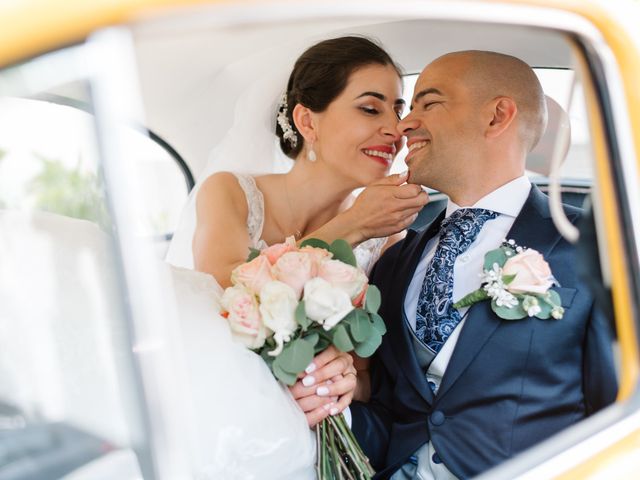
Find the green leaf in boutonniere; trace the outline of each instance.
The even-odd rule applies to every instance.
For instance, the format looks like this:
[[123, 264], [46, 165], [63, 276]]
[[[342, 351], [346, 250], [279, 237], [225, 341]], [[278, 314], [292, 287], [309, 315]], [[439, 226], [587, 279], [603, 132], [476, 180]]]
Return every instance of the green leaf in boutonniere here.
[[549, 266], [540, 253], [531, 249], [525, 249], [516, 245], [512, 239], [504, 242], [500, 247], [485, 254], [484, 265], [482, 276], [482, 286], [464, 297], [453, 305], [456, 308], [468, 307], [480, 301], [491, 299], [491, 307], [495, 314], [504, 320], [516, 320], [528, 317], [536, 317], [542, 319], [561, 319], [564, 313], [558, 292], [549, 289], [555, 283]]
[[484, 270], [492, 270], [496, 263], [500, 268], [505, 264], [508, 258], [507, 253], [506, 255], [507, 248], [502, 247], [490, 251], [485, 254], [484, 263]]

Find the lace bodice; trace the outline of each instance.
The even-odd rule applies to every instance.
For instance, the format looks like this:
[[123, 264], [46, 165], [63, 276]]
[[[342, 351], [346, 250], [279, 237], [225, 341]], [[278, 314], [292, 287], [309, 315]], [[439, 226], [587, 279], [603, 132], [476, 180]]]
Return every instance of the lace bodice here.
[[[266, 242], [261, 237], [264, 225], [264, 196], [257, 186], [254, 177], [247, 175], [236, 174], [234, 173], [247, 199], [248, 208], [247, 227], [253, 248], [260, 249], [267, 247]], [[381, 254], [386, 238], [373, 238], [361, 243], [355, 248], [354, 252], [359, 267], [363, 269], [368, 275]]]

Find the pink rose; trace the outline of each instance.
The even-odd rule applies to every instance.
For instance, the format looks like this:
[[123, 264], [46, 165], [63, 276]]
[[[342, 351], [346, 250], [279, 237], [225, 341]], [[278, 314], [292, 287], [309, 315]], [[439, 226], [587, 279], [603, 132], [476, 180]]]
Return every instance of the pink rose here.
[[305, 253], [299, 252], [287, 252], [281, 256], [273, 267], [273, 274], [276, 279], [290, 286], [294, 291], [299, 300], [302, 294], [305, 283], [314, 276], [315, 266], [311, 256]]
[[304, 246], [298, 251], [308, 254], [313, 260], [316, 267], [314, 274], [315, 275], [317, 271], [317, 266], [323, 261], [331, 258], [334, 255], [326, 249], [308, 246]]
[[262, 320], [256, 298], [251, 292], [240, 286], [234, 286], [226, 289], [221, 298], [221, 304], [225, 311], [223, 314], [227, 319], [231, 328], [233, 337], [249, 348], [254, 349], [262, 347], [265, 342], [267, 334], [267, 330]]
[[351, 300], [357, 299], [360, 296], [367, 285], [368, 279], [364, 273], [359, 269], [337, 260], [325, 260], [319, 264], [318, 273], [318, 277], [322, 278], [327, 281], [333, 286], [342, 290], [348, 295]]
[[243, 264], [235, 268], [231, 274], [231, 282], [235, 285], [242, 285], [251, 292], [257, 295], [265, 284], [274, 279], [271, 270], [271, 265], [266, 256], [259, 255], [251, 261]]
[[262, 250], [261, 254], [267, 257], [271, 265], [274, 265], [281, 256], [288, 252], [296, 251], [296, 245], [294, 237], [288, 237], [284, 243], [275, 244], [270, 246], [263, 250]]
[[508, 259], [503, 267], [503, 275], [515, 275], [513, 281], [507, 286], [507, 290], [512, 293], [535, 293], [542, 294], [546, 293], [553, 284], [554, 280], [549, 266], [540, 253], [532, 249], [528, 249]]

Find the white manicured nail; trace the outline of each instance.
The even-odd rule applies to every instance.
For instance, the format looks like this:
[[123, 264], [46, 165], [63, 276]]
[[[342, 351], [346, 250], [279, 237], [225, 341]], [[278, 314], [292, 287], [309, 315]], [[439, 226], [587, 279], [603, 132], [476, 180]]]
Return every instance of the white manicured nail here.
[[329, 393], [329, 389], [325, 386], [321, 386], [317, 388], [316, 393], [319, 396], [327, 396]]
[[316, 366], [314, 362], [310, 363], [308, 367], [306, 367], [305, 372], [308, 374], [310, 374], [315, 371], [317, 367]]
[[328, 379], [325, 383], [328, 385], [334, 384], [333, 383], [333, 381], [329, 380]]
[[315, 382], [315, 377], [309, 375], [305, 377], [304, 377], [302, 381], [302, 384], [307, 387], [312, 386]]
[[328, 411], [336, 404], [333, 402], [330, 403], [326, 404], [323, 407], [326, 411]]
[[338, 408], [335, 408], [335, 407], [330, 410], [330, 413], [332, 416], [338, 414], [339, 412]]

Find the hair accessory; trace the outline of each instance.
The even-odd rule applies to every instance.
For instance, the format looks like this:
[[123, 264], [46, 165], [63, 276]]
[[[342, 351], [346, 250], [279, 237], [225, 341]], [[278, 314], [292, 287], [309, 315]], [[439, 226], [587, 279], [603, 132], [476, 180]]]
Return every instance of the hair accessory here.
[[292, 148], [296, 148], [297, 144], [297, 136], [291, 125], [287, 116], [287, 111], [288, 107], [287, 100], [287, 94], [285, 91], [282, 95], [278, 104], [278, 108], [277, 121], [279, 125], [283, 132], [283, 140], [288, 141]]

